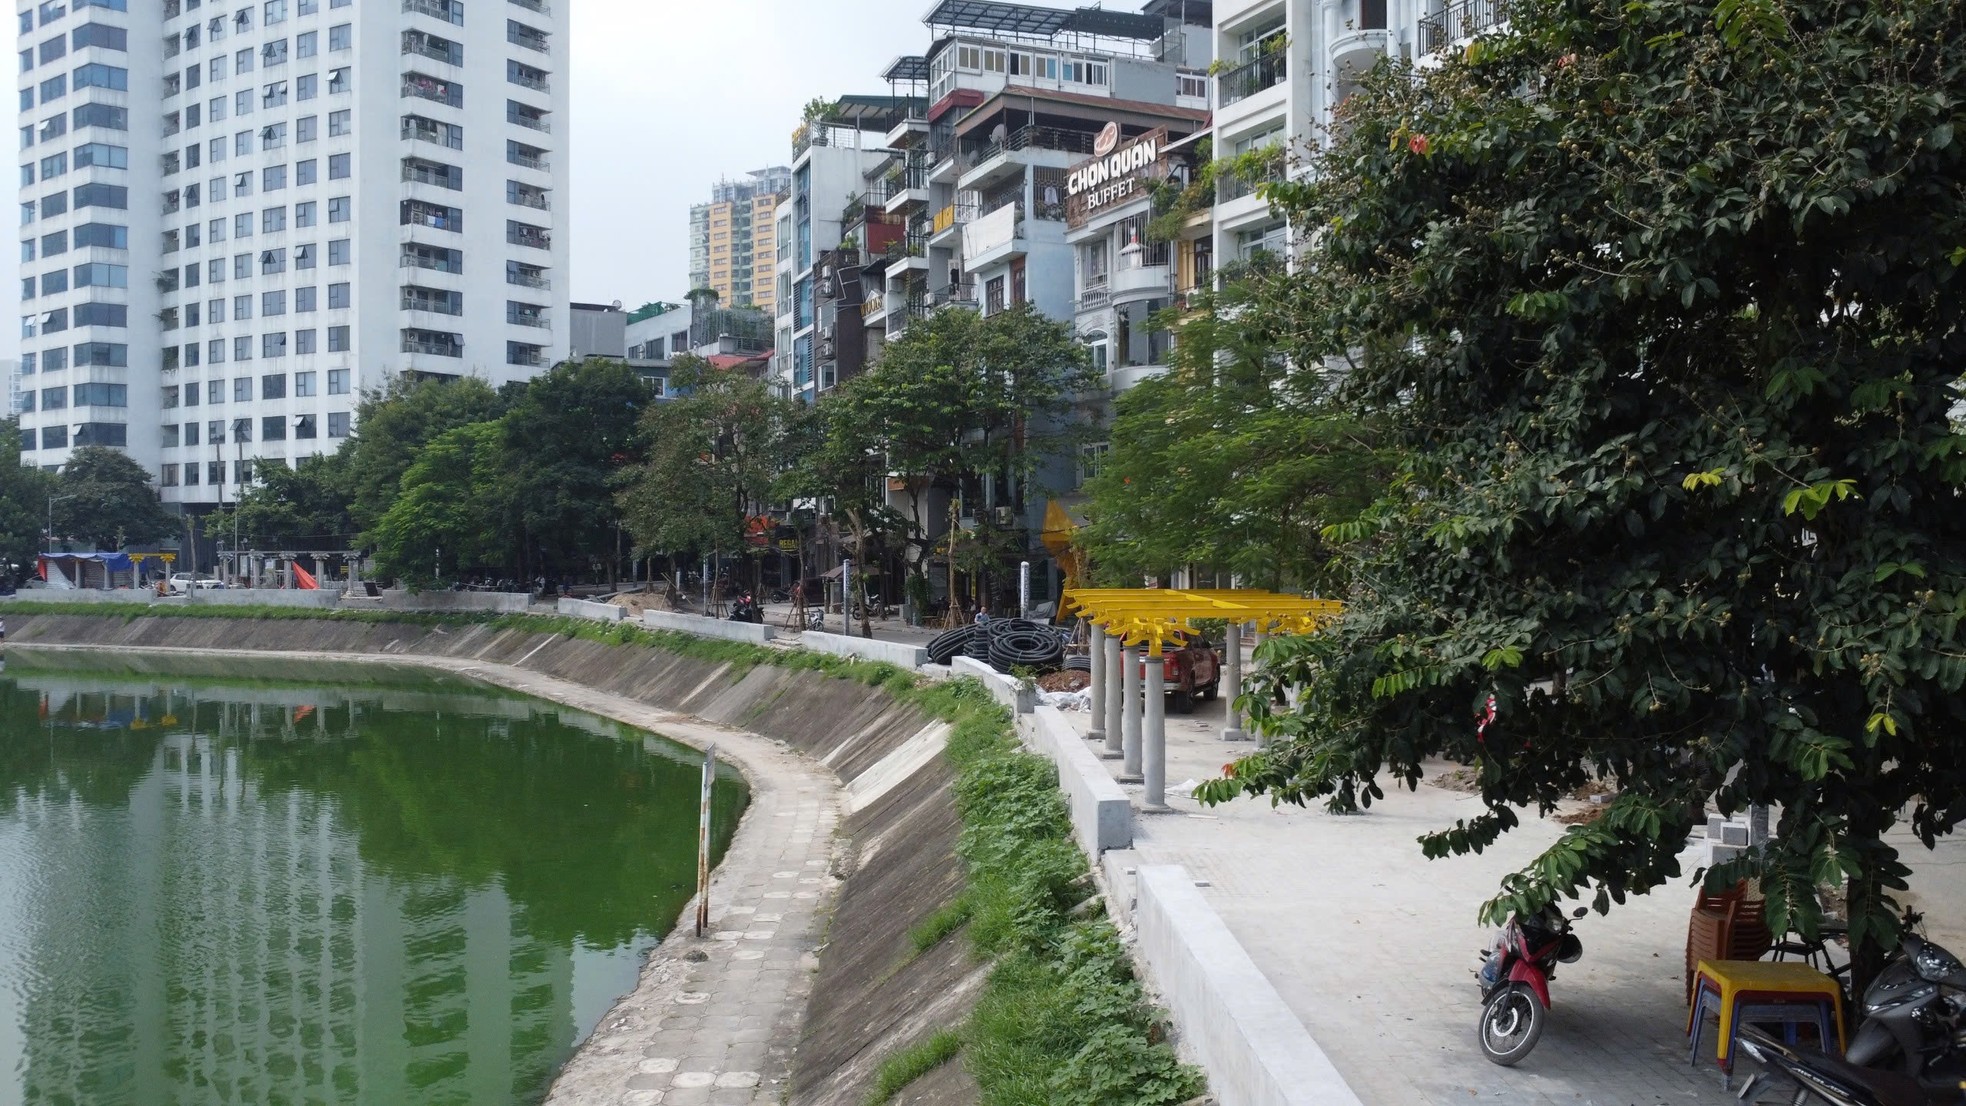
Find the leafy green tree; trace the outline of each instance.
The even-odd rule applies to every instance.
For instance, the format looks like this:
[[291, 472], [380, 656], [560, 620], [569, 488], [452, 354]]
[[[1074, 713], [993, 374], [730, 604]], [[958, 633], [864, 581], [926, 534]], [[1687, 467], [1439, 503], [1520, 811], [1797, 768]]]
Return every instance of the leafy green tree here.
[[38, 468], [22, 465], [18, 421], [12, 418], [0, 421], [0, 562], [18, 566], [8, 581], [16, 584], [32, 571], [42, 546], [46, 522], [47, 497], [52, 494], [50, 478]]
[[71, 540], [84, 540], [103, 550], [120, 550], [128, 545], [155, 542], [176, 533], [176, 522], [163, 507], [145, 469], [119, 450], [98, 446], [88, 446], [75, 450], [57, 477], [53, 494], [64, 497], [53, 505], [53, 522], [56, 534]]
[[474, 423], [444, 431], [422, 448], [402, 477], [400, 494], [372, 529], [376, 573], [429, 587], [460, 570], [504, 565], [511, 548], [510, 535], [502, 526], [506, 427], [498, 420]]
[[[1358, 522], [1333, 529], [1357, 557], [1358, 584], [1336, 632], [1266, 645], [1266, 679], [1305, 687], [1301, 710], [1275, 711], [1260, 691], [1246, 700], [1276, 743], [1204, 790], [1215, 801], [1243, 792], [1350, 807], [1377, 798], [1383, 778], [1413, 784], [1432, 755], [1472, 760], [1484, 810], [1422, 839], [1429, 856], [1475, 850], [1595, 775], [1619, 792], [1594, 823], [1573, 828], [1483, 907], [1488, 918], [1579, 894], [1602, 908], [1681, 874], [1676, 857], [1710, 801], [1725, 813], [1764, 803], [1781, 811], [1771, 848], [1708, 873], [1710, 883], [1759, 877], [1774, 928], [1816, 926], [1820, 885], [1842, 885], [1861, 978], [1897, 932], [1893, 901], [1909, 871], [1884, 834], [1903, 819], [1927, 847], [1966, 818], [1966, 510], [1966, 438], [1952, 422], [1966, 336], [1966, 151], [1954, 132], [1966, 85], [1966, 46], [1953, 5], [1909, 1], [1560, 2], [1511, 4], [1511, 27], [1422, 72], [1381, 71], [1347, 104], [1346, 126], [1304, 179], [1268, 190], [1320, 250], [1278, 299], [1298, 362], [1350, 348], [1363, 351], [1345, 387], [1364, 412], [1396, 417], [1413, 452], [1390, 495]], [[1479, 738], [1473, 718], [1491, 693], [1500, 714]]]
[[1332, 402], [1325, 375], [1294, 370], [1275, 352], [1281, 339], [1275, 314], [1244, 310], [1256, 299], [1253, 280], [1223, 288], [1220, 301], [1202, 296], [1184, 321], [1168, 320], [1179, 334], [1165, 374], [1143, 381], [1116, 400], [1108, 453], [1086, 489], [1091, 501], [1082, 540], [1100, 577], [1115, 580], [1158, 574], [1186, 564], [1211, 567], [1265, 588], [1343, 586], [1330, 572], [1334, 551], [1320, 536], [1323, 527], [1358, 516], [1380, 493], [1391, 469], [1372, 424]]
[[1021, 508], [1043, 465], [1064, 455], [1084, 436], [1081, 422], [1070, 417], [1075, 403], [1100, 382], [1087, 350], [1073, 338], [1069, 325], [1045, 319], [1028, 303], [985, 317], [965, 310], [943, 310], [913, 325], [885, 348], [876, 366], [842, 386], [832, 400], [821, 457], [841, 478], [840, 493], [850, 501], [863, 494], [865, 468], [878, 457], [879, 469], [902, 483], [910, 573], [916, 575], [935, 545], [929, 532], [941, 519], [931, 517], [935, 494], [976, 494], [986, 480], [1009, 488], [1013, 505]]
[[639, 548], [668, 554], [730, 552], [743, 548], [747, 522], [771, 501], [773, 487], [790, 462], [785, 449], [800, 436], [794, 432], [795, 407], [740, 369], [716, 368], [701, 358], [686, 355], [675, 360], [670, 376], [677, 395], [648, 406], [640, 416], [640, 463], [624, 472], [618, 498], [623, 517]]
[[353, 436], [344, 447], [351, 516], [356, 526], [365, 531], [374, 526], [397, 500], [403, 475], [426, 444], [447, 430], [499, 417], [505, 402], [481, 379], [467, 377], [453, 380], [397, 378], [384, 390], [365, 394], [358, 406]]
[[637, 458], [637, 421], [655, 396], [650, 383], [625, 363], [599, 358], [564, 363], [518, 388], [502, 421], [508, 466], [506, 478], [511, 525], [519, 539], [524, 571], [536, 551], [541, 567], [563, 571], [583, 571], [614, 556], [620, 517], [614, 497], [618, 474]]
[[[340, 453], [304, 457], [291, 468], [281, 465], [256, 465], [254, 483], [227, 515], [237, 512], [240, 536], [256, 548], [281, 548], [331, 550], [351, 549], [356, 533], [350, 513], [350, 467], [348, 454]], [[213, 532], [230, 532], [230, 518], [213, 520]]]
[[0, 420], [0, 560], [17, 567], [9, 583], [20, 583], [33, 569], [47, 526], [47, 497], [53, 494], [53, 479], [44, 471], [20, 463], [20, 421], [17, 417]]

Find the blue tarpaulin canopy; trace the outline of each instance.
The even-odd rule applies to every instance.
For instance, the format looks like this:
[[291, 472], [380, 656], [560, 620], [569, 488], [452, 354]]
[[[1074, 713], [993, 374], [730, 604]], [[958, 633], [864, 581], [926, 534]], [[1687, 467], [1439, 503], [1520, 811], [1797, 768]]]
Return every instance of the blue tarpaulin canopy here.
[[105, 553], [99, 552], [84, 553], [62, 552], [48, 552], [40, 555], [42, 559], [54, 561], [70, 561], [103, 564], [108, 571], [116, 572], [131, 571], [134, 567], [134, 562], [127, 554], [116, 552]]

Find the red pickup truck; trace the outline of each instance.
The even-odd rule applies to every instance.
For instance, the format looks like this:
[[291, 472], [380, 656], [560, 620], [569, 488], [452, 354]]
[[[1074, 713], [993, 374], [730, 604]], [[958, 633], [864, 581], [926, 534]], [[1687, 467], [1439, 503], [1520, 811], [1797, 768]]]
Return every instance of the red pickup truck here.
[[[1169, 707], [1177, 714], [1193, 713], [1197, 698], [1208, 701], [1216, 699], [1220, 689], [1221, 667], [1219, 654], [1202, 636], [1195, 634], [1182, 639], [1171, 639], [1163, 645], [1162, 661], [1165, 691]], [[1144, 682], [1148, 658], [1143, 658], [1142, 678]]]

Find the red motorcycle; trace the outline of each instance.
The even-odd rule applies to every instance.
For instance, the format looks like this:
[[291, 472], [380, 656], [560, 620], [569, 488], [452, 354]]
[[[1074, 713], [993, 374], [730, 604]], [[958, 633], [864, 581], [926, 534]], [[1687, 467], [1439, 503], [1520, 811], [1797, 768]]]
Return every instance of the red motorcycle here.
[[[1482, 953], [1484, 963], [1477, 973], [1484, 1000], [1477, 1034], [1483, 1054], [1497, 1065], [1512, 1066], [1527, 1056], [1541, 1036], [1551, 1001], [1548, 986], [1557, 963], [1574, 963], [1582, 956], [1581, 942], [1570, 930], [1570, 922], [1553, 903], [1528, 920], [1513, 914], [1497, 934], [1494, 944]], [[1582, 918], [1588, 910], [1579, 907], [1572, 917]]]

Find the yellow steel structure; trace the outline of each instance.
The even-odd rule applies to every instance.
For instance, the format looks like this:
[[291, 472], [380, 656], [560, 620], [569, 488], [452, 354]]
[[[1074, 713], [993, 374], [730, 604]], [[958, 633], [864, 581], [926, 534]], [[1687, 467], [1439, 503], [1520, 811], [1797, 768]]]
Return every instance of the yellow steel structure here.
[[1334, 621], [1343, 613], [1343, 603], [1254, 589], [1210, 589], [1206, 590], [1069, 588], [1064, 593], [1064, 612], [1077, 612], [1129, 645], [1147, 644], [1150, 655], [1160, 655], [1162, 643], [1186, 629], [1196, 620], [1220, 620], [1238, 624], [1253, 623], [1259, 632], [1313, 633]]

